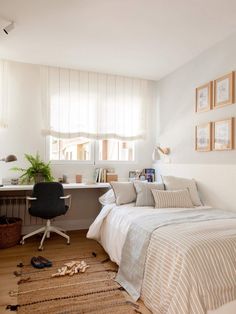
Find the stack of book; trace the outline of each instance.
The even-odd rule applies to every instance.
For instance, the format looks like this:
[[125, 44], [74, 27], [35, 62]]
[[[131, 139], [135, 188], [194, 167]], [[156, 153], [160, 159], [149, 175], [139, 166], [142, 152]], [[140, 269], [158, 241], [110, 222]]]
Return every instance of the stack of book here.
[[117, 181], [117, 176], [114, 172], [114, 169], [98, 168], [95, 169], [94, 177], [94, 181], [98, 183], [101, 183], [113, 181]]
[[102, 182], [106, 182], [106, 176], [107, 170], [103, 168], [96, 168], [95, 171], [95, 182], [99, 182], [98, 183]]

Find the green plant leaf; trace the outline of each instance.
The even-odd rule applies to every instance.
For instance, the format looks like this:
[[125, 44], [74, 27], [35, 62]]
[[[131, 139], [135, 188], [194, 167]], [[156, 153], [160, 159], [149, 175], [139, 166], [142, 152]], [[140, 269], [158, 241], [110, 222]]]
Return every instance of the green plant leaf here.
[[42, 160], [41, 159], [39, 153], [37, 152], [35, 158], [34, 156], [29, 154], [25, 154], [25, 158], [30, 164], [30, 165], [27, 169], [16, 167], [11, 168], [11, 170], [15, 171], [19, 171], [23, 172], [20, 178], [21, 183], [31, 183], [35, 181], [35, 177], [39, 174], [41, 174], [45, 181], [48, 182], [54, 181], [54, 177], [52, 175], [51, 171], [50, 162], [46, 163]]

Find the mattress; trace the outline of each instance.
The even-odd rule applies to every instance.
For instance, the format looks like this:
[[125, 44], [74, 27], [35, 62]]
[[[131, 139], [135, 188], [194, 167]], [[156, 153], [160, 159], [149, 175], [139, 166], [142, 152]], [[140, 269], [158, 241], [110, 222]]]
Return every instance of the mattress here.
[[[171, 262], [168, 271], [173, 273], [173, 277], [181, 275], [181, 270], [176, 267], [178, 261], [173, 262], [175, 258], [175, 252], [176, 248], [181, 242], [181, 236], [185, 236], [189, 233], [193, 232], [196, 241], [201, 233], [197, 226], [185, 226], [186, 232], [181, 232], [184, 226], [176, 226], [175, 232], [179, 232], [179, 238], [177, 237], [175, 245], [171, 248], [171, 237], [167, 242], [168, 249], [163, 244], [171, 233], [172, 231], [171, 227], [163, 228], [158, 231], [153, 233], [150, 243], [147, 255], [146, 266], [143, 282], [141, 297], [146, 305], [150, 309], [155, 313], [194, 313], [196, 309], [186, 309], [184, 301], [179, 305], [174, 306], [169, 299], [173, 300], [173, 296], [166, 297], [161, 295], [164, 290], [166, 295], [167, 290], [160, 288], [160, 275], [168, 288], [168, 283], [169, 277], [164, 278], [163, 274], [166, 270], [163, 263], [163, 257], [160, 256], [157, 245], [163, 246], [162, 254], [169, 254], [168, 258]], [[120, 206], [113, 205], [106, 205], [91, 227], [88, 233], [88, 237], [93, 238], [99, 241], [110, 256], [111, 260], [120, 265], [122, 250], [130, 224], [138, 217], [141, 217], [157, 211], [161, 212], [164, 211], [175, 212], [182, 211], [182, 208], [176, 209], [155, 209], [152, 207], [135, 207], [133, 203]], [[204, 237], [209, 231], [209, 227], [212, 233], [221, 228], [222, 222], [220, 221], [213, 224], [206, 222], [201, 224]], [[229, 227], [230, 237], [233, 235], [236, 244], [236, 227], [235, 222], [230, 221], [226, 223]], [[232, 294], [228, 300], [227, 292], [223, 303], [231, 303], [228, 305], [233, 312], [236, 307], [236, 303], [232, 302]], [[224, 306], [223, 309], [208, 311], [211, 313], [230, 313], [230, 308], [224, 312]], [[235, 284], [235, 294], [236, 292], [236, 267], [230, 270], [235, 278], [232, 279]], [[206, 312], [199, 307], [197, 311], [198, 314]], [[197, 300], [194, 296], [195, 291], [192, 295], [193, 299], [193, 304]], [[187, 293], [191, 286], [185, 291], [182, 284], [183, 293]], [[201, 209], [206, 211], [209, 207], [203, 207]], [[212, 301], [206, 300], [207, 305]], [[179, 298], [177, 293], [174, 298]], [[160, 273], [160, 267], [164, 267]], [[187, 277], [188, 282], [192, 280]], [[179, 247], [179, 253], [182, 253]], [[178, 283], [178, 277], [175, 282]], [[217, 308], [220, 306], [213, 305]]]

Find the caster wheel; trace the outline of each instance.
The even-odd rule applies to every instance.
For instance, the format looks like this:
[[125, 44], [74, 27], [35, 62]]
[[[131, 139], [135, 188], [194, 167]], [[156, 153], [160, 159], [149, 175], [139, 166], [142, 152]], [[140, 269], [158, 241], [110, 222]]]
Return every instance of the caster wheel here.
[[43, 247], [39, 247], [38, 250], [39, 251], [43, 251]]
[[70, 242], [67, 242], [67, 245], [70, 245]]
[[25, 242], [22, 240], [20, 242], [21, 245], [24, 245]]

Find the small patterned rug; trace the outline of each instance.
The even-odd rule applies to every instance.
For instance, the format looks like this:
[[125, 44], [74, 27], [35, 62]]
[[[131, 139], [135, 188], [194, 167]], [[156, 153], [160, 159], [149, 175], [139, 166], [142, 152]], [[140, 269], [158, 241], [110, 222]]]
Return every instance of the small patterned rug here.
[[[113, 263], [103, 254], [101, 256], [90, 253], [82, 254], [68, 257], [66, 256], [60, 259], [52, 259], [53, 267], [41, 269], [35, 269], [28, 263], [24, 264], [21, 270], [21, 275], [18, 282], [18, 291], [14, 294], [18, 296], [18, 307], [17, 311], [19, 314], [32, 313], [43, 314], [47, 313], [54, 314], [84, 313], [109, 314], [113, 313], [118, 314], [143, 313], [139, 304], [132, 301], [127, 293], [114, 280], [117, 270], [117, 266]], [[57, 269], [63, 266], [63, 264], [73, 260], [84, 260], [90, 266], [85, 273], [80, 273], [73, 276], [51, 277], [52, 274], [57, 272]]]

